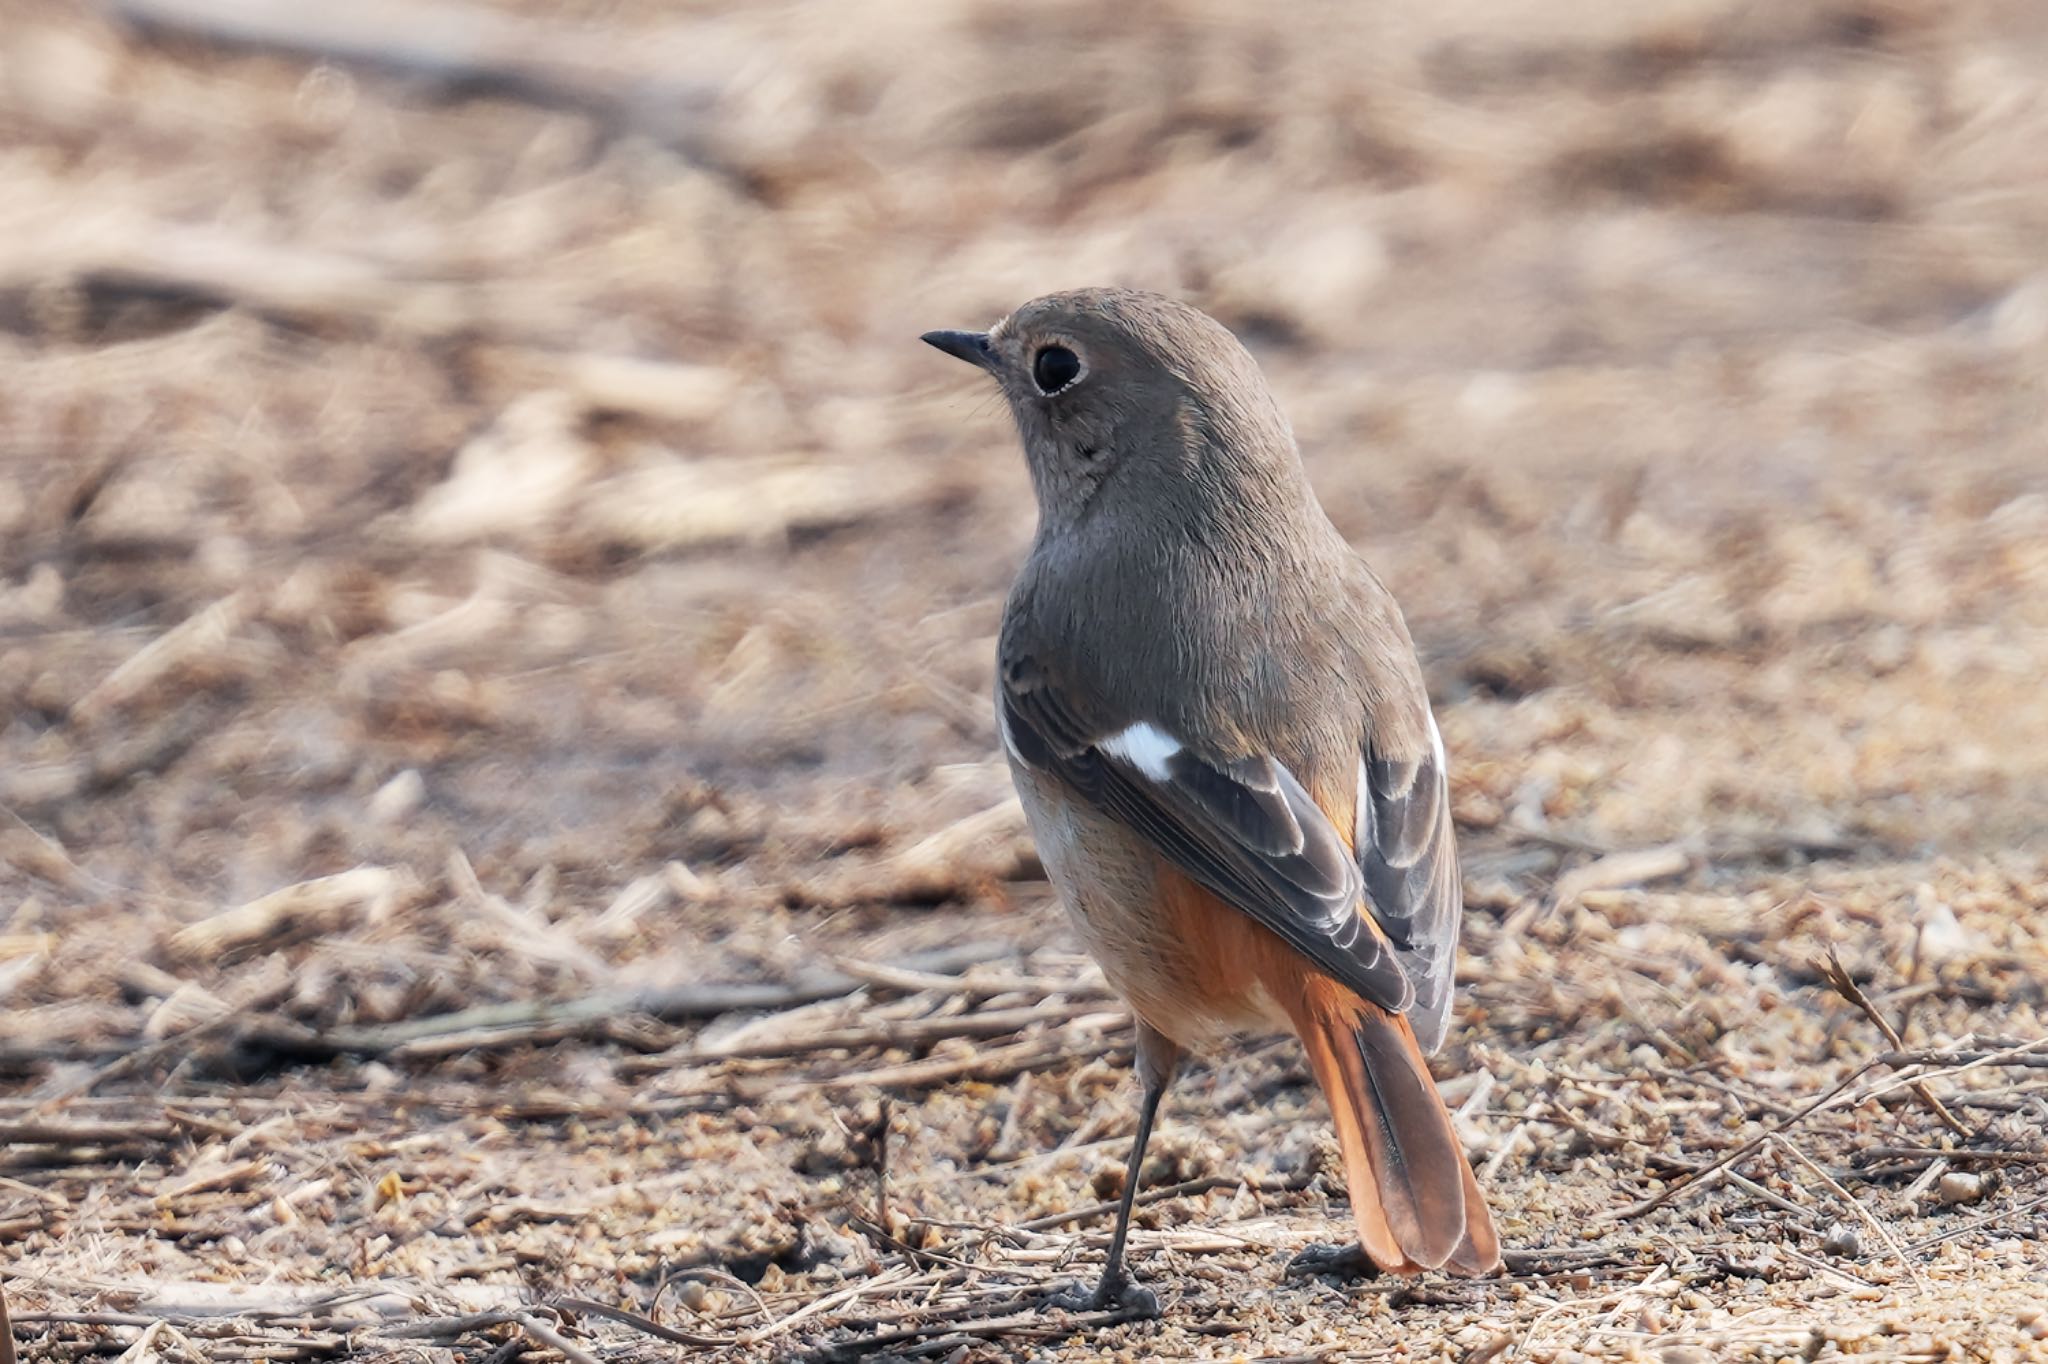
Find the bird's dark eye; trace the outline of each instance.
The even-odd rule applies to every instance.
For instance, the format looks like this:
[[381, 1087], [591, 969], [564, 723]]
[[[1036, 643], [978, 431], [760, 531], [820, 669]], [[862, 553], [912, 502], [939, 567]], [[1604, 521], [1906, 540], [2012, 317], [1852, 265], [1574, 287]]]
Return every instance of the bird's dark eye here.
[[1064, 388], [1078, 377], [1081, 371], [1081, 361], [1073, 351], [1063, 346], [1053, 345], [1040, 348], [1033, 360], [1033, 378], [1041, 393], [1049, 396]]

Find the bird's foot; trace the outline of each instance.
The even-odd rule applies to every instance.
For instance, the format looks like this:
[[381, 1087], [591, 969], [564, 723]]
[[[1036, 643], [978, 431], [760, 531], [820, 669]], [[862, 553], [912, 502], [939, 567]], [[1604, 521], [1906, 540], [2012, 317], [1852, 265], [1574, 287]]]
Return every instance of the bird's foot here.
[[1324, 1243], [1312, 1243], [1292, 1258], [1285, 1271], [1289, 1277], [1323, 1275], [1344, 1278], [1370, 1279], [1379, 1275], [1381, 1270], [1366, 1254], [1360, 1244], [1356, 1242], [1341, 1246]]
[[1153, 1291], [1135, 1282], [1121, 1272], [1105, 1275], [1092, 1290], [1074, 1280], [1055, 1286], [1047, 1295], [1047, 1304], [1056, 1309], [1072, 1312], [1120, 1311], [1134, 1318], [1152, 1318], [1159, 1314], [1158, 1298]]

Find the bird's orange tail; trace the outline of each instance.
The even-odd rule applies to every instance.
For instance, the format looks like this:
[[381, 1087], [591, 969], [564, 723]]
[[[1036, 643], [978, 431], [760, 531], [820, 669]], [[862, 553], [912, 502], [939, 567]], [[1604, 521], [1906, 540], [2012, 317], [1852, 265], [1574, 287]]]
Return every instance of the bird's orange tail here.
[[1402, 1273], [1444, 1267], [1466, 1274], [1488, 1273], [1500, 1264], [1499, 1238], [1408, 1020], [1357, 998], [1325, 977], [1310, 974], [1283, 995], [1314, 1072], [1329, 1101], [1343, 1153], [1356, 1226], [1364, 1251], [1383, 1269]]

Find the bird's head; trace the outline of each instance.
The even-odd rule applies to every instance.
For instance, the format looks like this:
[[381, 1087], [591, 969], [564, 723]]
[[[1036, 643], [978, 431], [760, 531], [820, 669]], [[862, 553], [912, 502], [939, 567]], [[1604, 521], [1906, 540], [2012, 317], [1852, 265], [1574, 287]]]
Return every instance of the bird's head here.
[[1009, 403], [1029, 463], [1043, 523], [1055, 528], [1089, 515], [1116, 490], [1128, 490], [1151, 502], [1244, 497], [1274, 475], [1292, 477], [1298, 466], [1292, 435], [1252, 357], [1226, 328], [1193, 307], [1156, 294], [1126, 289], [1087, 289], [1048, 295], [1025, 304], [986, 332], [932, 331], [924, 341], [991, 374]]

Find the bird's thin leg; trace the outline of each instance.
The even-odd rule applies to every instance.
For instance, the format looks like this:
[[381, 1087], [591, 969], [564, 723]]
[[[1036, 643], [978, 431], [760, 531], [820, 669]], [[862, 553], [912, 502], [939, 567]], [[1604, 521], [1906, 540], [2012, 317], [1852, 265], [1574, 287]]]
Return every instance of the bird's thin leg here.
[[1131, 1283], [1123, 1264], [1124, 1250], [1147, 1147], [1157, 1112], [1171, 1081], [1179, 1056], [1179, 1046], [1140, 1020], [1137, 1026], [1136, 1070], [1142, 1085], [1140, 1111], [1104, 1272], [1087, 1304], [1096, 1311], [1123, 1304], [1150, 1314], [1158, 1308], [1152, 1293]]

